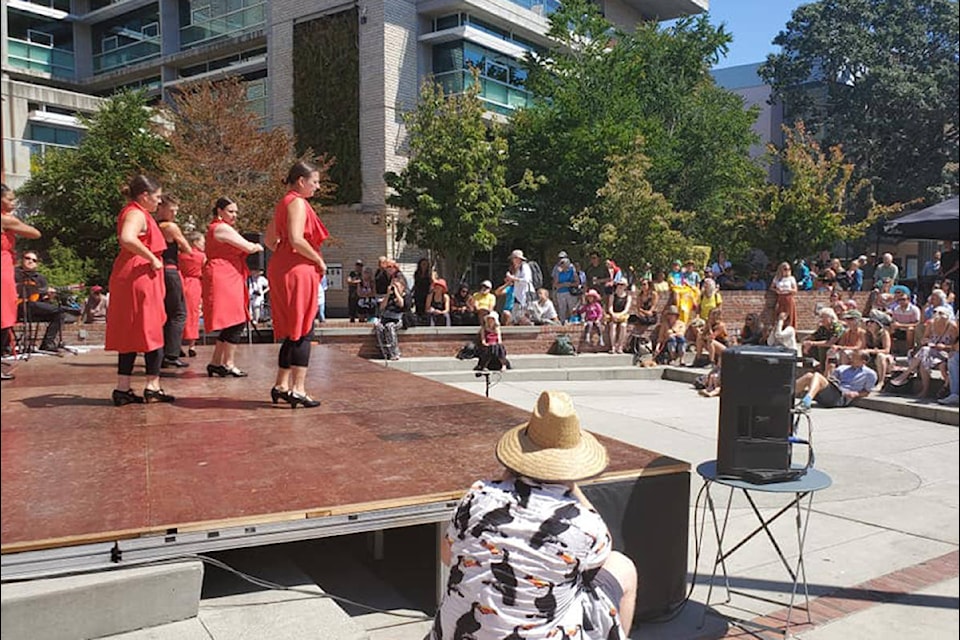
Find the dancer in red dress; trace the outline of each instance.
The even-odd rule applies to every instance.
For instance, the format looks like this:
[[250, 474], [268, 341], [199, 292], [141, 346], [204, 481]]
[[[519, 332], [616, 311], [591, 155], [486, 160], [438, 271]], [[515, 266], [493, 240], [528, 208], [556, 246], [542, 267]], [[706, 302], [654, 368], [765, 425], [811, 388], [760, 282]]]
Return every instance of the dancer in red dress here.
[[206, 262], [203, 267], [202, 278], [204, 323], [206, 331], [219, 331], [211, 362], [207, 366], [208, 376], [233, 377], [246, 377], [246, 373], [236, 367], [234, 359], [236, 350], [249, 317], [249, 302], [246, 281], [249, 274], [246, 262], [247, 255], [263, 251], [263, 246], [246, 240], [234, 227], [238, 213], [238, 205], [232, 200], [222, 196], [217, 201], [213, 211], [215, 217], [208, 227], [206, 235]]
[[[3, 183], [0, 187], [0, 210], [2, 210], [2, 234], [0, 234], [0, 335], [2, 335], [2, 348], [5, 353], [11, 341], [12, 329], [17, 319], [18, 296], [14, 273], [15, 269], [14, 253], [17, 236], [35, 240], [42, 235], [36, 228], [21, 221], [15, 216], [16, 202], [14, 192]], [[3, 370], [2, 375], [3, 380], [13, 379], [13, 374]]]
[[180, 252], [179, 259], [180, 272], [183, 283], [183, 290], [186, 307], [186, 322], [184, 326], [182, 345], [186, 350], [186, 355], [190, 357], [196, 357], [196, 352], [194, 348], [196, 341], [199, 337], [199, 325], [202, 297], [202, 268], [206, 258], [204, 251], [205, 245], [205, 237], [201, 233], [192, 232], [187, 235], [187, 239], [191, 246], [192, 252], [188, 254]]
[[[167, 317], [164, 308], [165, 286], [161, 255], [167, 246], [159, 226], [152, 216], [161, 201], [162, 191], [160, 185], [149, 177], [138, 175], [129, 183], [127, 196], [131, 199], [118, 216], [117, 229], [120, 251], [114, 263], [109, 282], [110, 302], [107, 313], [105, 350], [118, 352], [118, 384], [112, 395], [113, 405], [118, 406], [134, 403], [172, 402], [174, 397], [165, 393], [160, 387], [160, 367], [163, 355], [164, 336], [163, 329]], [[146, 368], [146, 383], [143, 397], [137, 396], [131, 388], [131, 378], [137, 352], [143, 352]]]
[[318, 309], [317, 290], [327, 267], [319, 248], [329, 234], [307, 199], [313, 196], [320, 185], [319, 171], [315, 165], [300, 160], [291, 168], [284, 182], [290, 189], [276, 206], [274, 216], [265, 233], [266, 243], [274, 252], [268, 266], [274, 337], [283, 341], [279, 352], [277, 378], [270, 394], [275, 405], [281, 398], [295, 408], [299, 405], [317, 407], [321, 401], [312, 399], [305, 391], [305, 382], [310, 353], [313, 324]]

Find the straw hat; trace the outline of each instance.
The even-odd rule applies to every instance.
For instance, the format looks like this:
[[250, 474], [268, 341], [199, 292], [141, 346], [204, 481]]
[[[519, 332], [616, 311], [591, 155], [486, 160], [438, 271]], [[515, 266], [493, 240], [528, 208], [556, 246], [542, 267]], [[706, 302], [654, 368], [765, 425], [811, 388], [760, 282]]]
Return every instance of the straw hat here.
[[542, 481], [576, 481], [599, 475], [608, 466], [608, 456], [606, 450], [593, 435], [582, 430], [572, 400], [566, 393], [555, 391], [545, 391], [540, 395], [529, 421], [512, 429], [502, 436], [496, 447], [496, 455], [501, 464], [518, 474]]
[[849, 310], [842, 315], [844, 320], [850, 319], [854, 319], [858, 320], [862, 319], [862, 315], [860, 311], [853, 309], [854, 310]]

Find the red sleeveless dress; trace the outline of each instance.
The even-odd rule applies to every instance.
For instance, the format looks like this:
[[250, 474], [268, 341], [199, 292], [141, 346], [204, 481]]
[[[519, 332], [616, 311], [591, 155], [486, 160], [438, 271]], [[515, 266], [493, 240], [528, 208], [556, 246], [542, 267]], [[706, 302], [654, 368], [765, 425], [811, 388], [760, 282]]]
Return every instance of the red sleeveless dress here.
[[[290, 243], [287, 215], [287, 207], [294, 199], [303, 197], [290, 190], [275, 207], [274, 220], [277, 235], [280, 241], [270, 260], [267, 271], [270, 288], [271, 309], [275, 341], [286, 338], [297, 340], [311, 333], [318, 308], [318, 290], [321, 278], [316, 264], [295, 252]], [[317, 250], [329, 235], [327, 230], [309, 203], [305, 202], [307, 213], [304, 228], [304, 239]]]
[[205, 253], [194, 247], [191, 254], [179, 253], [179, 268], [181, 276], [186, 307], [186, 321], [182, 337], [186, 340], [195, 340], [199, 338], [199, 325], [202, 297], [202, 269]]
[[247, 252], [215, 239], [215, 231], [218, 226], [227, 223], [222, 220], [215, 220], [209, 225], [206, 235], [206, 254], [207, 260], [202, 269], [202, 290], [204, 323], [206, 331], [215, 331], [245, 323], [249, 318], [249, 302], [246, 281], [249, 274], [246, 262]]
[[11, 229], [0, 234], [0, 328], [6, 329], [13, 326], [16, 322], [17, 316], [17, 290], [15, 280], [15, 271], [14, 256], [16, 237]]
[[[164, 347], [163, 327], [167, 317], [164, 306], [165, 288], [163, 270], [155, 270], [147, 260], [121, 247], [120, 253], [115, 260], [109, 281], [110, 302], [108, 307], [105, 346], [105, 350], [123, 353], [149, 352]], [[146, 231], [138, 237], [150, 251], [159, 257], [166, 248], [166, 242], [158, 225], [151, 214], [136, 203], [130, 202], [119, 214], [117, 225], [118, 237], [126, 216], [132, 210], [140, 210], [146, 220]]]

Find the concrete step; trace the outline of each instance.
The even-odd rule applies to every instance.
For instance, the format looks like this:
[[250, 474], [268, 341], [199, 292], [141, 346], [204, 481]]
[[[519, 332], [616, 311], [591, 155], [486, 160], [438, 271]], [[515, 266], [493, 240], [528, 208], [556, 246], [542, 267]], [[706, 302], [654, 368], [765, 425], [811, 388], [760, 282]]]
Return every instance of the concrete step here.
[[[578, 368], [586, 368], [593, 369], [611, 367], [632, 367], [633, 356], [629, 354], [590, 353], [573, 356], [535, 355], [507, 355], [513, 367], [512, 371], [558, 369], [568, 370]], [[476, 359], [460, 360], [454, 357], [413, 357], [394, 361], [372, 360], [391, 368], [413, 373], [471, 371], [476, 364]]]
[[[558, 368], [516, 368], [506, 370], [489, 372], [492, 382], [499, 381], [527, 382], [532, 381], [578, 381], [601, 380], [653, 380], [662, 378], [662, 373], [659, 369], [620, 365], [622, 366]], [[476, 380], [480, 375], [471, 369], [463, 371], [459, 370], [425, 371], [415, 374], [437, 381], [447, 383], [462, 383]]]

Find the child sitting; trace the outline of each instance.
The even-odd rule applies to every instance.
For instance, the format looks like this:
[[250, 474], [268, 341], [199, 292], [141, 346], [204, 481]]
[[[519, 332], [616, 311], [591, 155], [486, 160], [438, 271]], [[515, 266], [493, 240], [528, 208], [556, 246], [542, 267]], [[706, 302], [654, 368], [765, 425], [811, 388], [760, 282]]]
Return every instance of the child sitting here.
[[586, 295], [586, 303], [579, 307], [578, 312], [584, 323], [584, 328], [583, 339], [585, 343], [591, 344], [591, 332], [596, 332], [599, 340], [599, 346], [604, 347], [603, 328], [603, 323], [604, 311], [600, 301], [602, 296], [594, 289], [590, 289]]
[[477, 352], [479, 360], [475, 367], [477, 371], [488, 370], [498, 371], [505, 367], [510, 370], [511, 366], [508, 360], [505, 347], [503, 343], [499, 315], [496, 311], [490, 311], [485, 317], [483, 325], [479, 331], [479, 346]]

